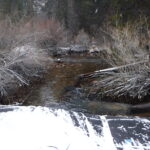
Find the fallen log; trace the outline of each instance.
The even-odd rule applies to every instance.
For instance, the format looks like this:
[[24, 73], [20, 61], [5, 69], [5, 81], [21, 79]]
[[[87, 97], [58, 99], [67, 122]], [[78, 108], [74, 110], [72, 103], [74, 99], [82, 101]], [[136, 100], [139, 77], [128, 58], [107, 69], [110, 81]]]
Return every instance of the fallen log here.
[[149, 62], [149, 60], [145, 60], [143, 61], [137, 62], [130, 64], [120, 66], [116, 67], [109, 68], [100, 70], [90, 73], [83, 74], [79, 75], [79, 79], [88, 78], [96, 78], [100, 76], [101, 75], [109, 74], [112, 73], [116, 73], [124, 69], [135, 67], [141, 65], [150, 63]]
[[119, 102], [124, 97], [126, 98], [123, 100], [130, 104], [135, 103], [134, 101], [141, 103], [145, 101], [146, 101], [146, 97], [149, 96], [150, 90], [150, 78], [149, 74], [150, 70], [150, 65], [149, 60], [150, 59], [146, 60], [130, 64], [105, 69], [96, 71], [93, 73], [83, 74], [79, 76], [77, 82], [77, 86], [81, 84], [81, 81], [84, 81], [84, 79], [95, 79], [91, 86], [89, 88], [89, 94], [94, 90], [95, 93], [101, 97], [99, 98], [106, 99], [104, 98], [109, 97], [114, 101]]

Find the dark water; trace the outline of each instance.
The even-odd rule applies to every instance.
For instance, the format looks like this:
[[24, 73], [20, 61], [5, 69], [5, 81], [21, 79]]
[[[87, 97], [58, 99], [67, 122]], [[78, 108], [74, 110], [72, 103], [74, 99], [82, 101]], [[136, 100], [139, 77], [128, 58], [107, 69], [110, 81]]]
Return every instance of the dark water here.
[[[73, 90], [75, 89], [75, 85], [78, 79], [78, 75], [86, 73], [95, 71], [96, 70], [104, 68], [107, 65], [99, 59], [97, 58], [85, 58], [87, 59], [80, 57], [73, 57], [71, 58], [62, 58], [60, 59], [64, 62], [58, 63], [56, 63], [45, 77], [45, 79], [43, 83], [33, 85], [31, 89], [28, 93], [29, 94], [24, 94], [27, 96], [23, 98], [26, 99], [23, 105], [45, 106], [53, 105], [54, 104], [61, 103], [63, 98], [63, 100], [64, 102], [65, 98], [65, 95], [63, 94], [67, 93], [67, 91]], [[71, 96], [74, 97], [74, 95]], [[79, 89], [81, 88], [76, 88]]]
[[35, 83], [29, 88], [20, 91], [16, 99], [15, 97], [15, 100], [19, 102], [19, 104], [27, 106], [33, 105], [34, 106], [39, 106], [54, 107], [78, 111], [92, 113], [92, 114], [113, 115], [131, 115], [150, 116], [150, 113], [130, 114], [131, 110], [130, 109], [130, 105], [124, 104], [112, 103], [104, 102], [100, 102], [96, 101], [93, 97], [93, 101], [89, 100], [88, 93], [86, 93], [86, 87], [89, 86], [89, 82], [84, 82], [76, 87], [76, 84], [78, 80], [78, 76], [85, 73], [93, 72], [93, 71], [101, 69], [106, 68], [106, 63], [101, 60], [97, 58], [87, 58], [81, 57], [77, 56], [79, 57], [64, 58], [60, 58], [61, 61], [54, 64], [48, 72], [44, 77], [44, 80]]

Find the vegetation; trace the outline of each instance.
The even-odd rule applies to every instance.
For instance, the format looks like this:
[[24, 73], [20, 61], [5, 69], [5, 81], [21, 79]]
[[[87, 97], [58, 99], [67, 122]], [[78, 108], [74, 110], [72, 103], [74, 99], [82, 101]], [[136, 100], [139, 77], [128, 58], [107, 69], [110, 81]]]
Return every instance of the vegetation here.
[[[101, 47], [98, 52], [105, 50], [106, 53], [102, 56], [110, 67], [112, 68], [120, 66], [117, 71], [99, 72], [94, 73], [90, 76], [100, 77], [95, 81], [94, 86], [96, 86], [96, 93], [102, 96], [109, 96], [113, 97], [128, 96], [133, 98], [142, 99], [149, 94], [150, 87], [149, 76], [149, 60], [150, 38], [150, 20], [149, 16], [150, 12], [150, 0], [145, 0], [141, 1], [137, 0], [82, 0], [53, 0], [45, 1], [45, 5], [39, 5], [39, 0], [2, 0], [0, 7], [1, 11], [0, 16], [0, 48], [2, 57], [1, 68], [1, 76], [7, 76], [6, 78], [12, 75], [12, 77], [17, 79], [19, 82], [26, 83], [25, 78], [12, 70], [7, 70], [11, 68], [6, 64], [11, 64], [14, 60], [18, 62], [18, 55], [15, 59], [13, 55], [9, 55], [13, 49], [27, 45], [32, 45], [35, 53], [37, 53], [34, 48], [45, 50], [56, 50], [58, 46], [64, 46], [72, 44], [72, 43], [89, 47], [94, 43], [97, 47]], [[5, 93], [2, 87], [1, 96]], [[6, 59], [7, 56], [12, 57], [13, 59]], [[19, 60], [20, 62], [20, 55]]]
[[[91, 91], [89, 92], [96, 92], [100, 97], [101, 98], [111, 97], [111, 99], [115, 99], [115, 100], [119, 101], [119, 99], [127, 102], [128, 103], [134, 103], [134, 100], [139, 101], [137, 100], [144, 101], [145, 96], [149, 95], [150, 87], [150, 82], [149, 72], [150, 68], [149, 59], [149, 50], [150, 32], [148, 24], [143, 28], [139, 27], [139, 23], [138, 26], [133, 25], [129, 25], [127, 24], [126, 26], [119, 28], [121, 27], [115, 28], [109, 28], [106, 32], [106, 30], [99, 29], [105, 33], [104, 37], [109, 35], [110, 39], [110, 41], [107, 40], [106, 44], [107, 50], [107, 54], [104, 58], [108, 63], [111, 67], [112, 68], [97, 71], [93, 73], [81, 76], [83, 78], [98, 78], [97, 80], [93, 82], [93, 87]], [[141, 32], [141, 30], [143, 31], [145, 32]]]

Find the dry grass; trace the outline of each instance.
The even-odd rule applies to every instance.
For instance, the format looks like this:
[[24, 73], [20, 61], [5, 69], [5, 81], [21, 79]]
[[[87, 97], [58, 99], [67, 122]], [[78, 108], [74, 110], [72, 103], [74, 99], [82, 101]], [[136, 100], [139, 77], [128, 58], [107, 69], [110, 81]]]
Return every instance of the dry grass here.
[[[128, 64], [136, 62], [141, 60], [145, 58], [149, 52], [147, 48], [146, 50], [146, 45], [149, 45], [150, 37], [149, 29], [146, 29], [143, 33], [133, 26], [127, 24], [125, 27], [121, 28], [116, 28], [108, 27], [110, 28], [106, 30], [100, 29], [103, 33], [105, 33], [103, 42], [107, 50], [109, 51], [108, 54], [110, 54], [107, 59], [112, 66], [116, 66]], [[111, 40], [107, 40], [108, 36], [108, 34]], [[107, 36], [105, 36], [106, 34]]]
[[[0, 22], [0, 52], [1, 50], [0, 59], [0, 93], [1, 97], [6, 96], [9, 92], [10, 91], [23, 85], [28, 85], [29, 83], [28, 79], [31, 79], [32, 77], [36, 77], [40, 75], [39, 73], [45, 71], [46, 69], [46, 65], [47, 55], [44, 50], [39, 48], [37, 43], [41, 42], [41, 37], [45, 37], [45, 34], [48, 33], [50, 37], [47, 36], [47, 38], [58, 40], [57, 34], [59, 35], [61, 29], [57, 29], [60, 25], [53, 24], [56, 28], [53, 32], [52, 26], [49, 25], [50, 24], [52, 25], [52, 23], [45, 22], [42, 24], [41, 22], [35, 23], [36, 22], [29, 23], [29, 21], [26, 22], [24, 21], [14, 25], [8, 17], [7, 19]], [[58, 30], [56, 34], [55, 31]]]
[[51, 19], [33, 18], [27, 22], [22, 29], [22, 26], [20, 30], [21, 34], [31, 33], [30, 34], [31, 36], [40, 48], [47, 48], [53, 46], [64, 44], [67, 42], [67, 33], [62, 24], [58, 21], [52, 18]]
[[74, 37], [74, 40], [76, 44], [84, 45], [85, 46], [89, 46], [91, 40], [89, 35], [82, 29], [83, 30], [80, 30], [77, 35], [77, 36]]
[[8, 92], [10, 95], [10, 91], [14, 91], [19, 87], [24, 85], [28, 85], [30, 83], [30, 79], [34, 77], [34, 78], [40, 76], [40, 73], [44, 71], [46, 71], [46, 63], [47, 57], [45, 53], [43, 51], [39, 50], [31, 45], [26, 45], [19, 47], [15, 48], [8, 54], [3, 58], [1, 58], [0, 69], [0, 93], [1, 97], [6, 96], [7, 96]]
[[52, 18], [51, 19], [43, 18], [32, 18], [29, 20], [24, 20], [14, 24], [9, 17], [7, 19], [3, 20], [0, 21], [0, 50], [4, 50], [4, 51], [29, 43], [34, 43], [41, 48], [47, 48], [53, 46], [65, 44], [68, 42], [67, 39], [68, 34], [66, 30], [64, 28], [62, 24], [58, 21]]
[[14, 43], [16, 39], [16, 29], [12, 24], [10, 19], [9, 18], [6, 20], [4, 20], [0, 22], [0, 50], [3, 51], [1, 50], [5, 51], [9, 50]]
[[[143, 30], [142, 27], [131, 26], [127, 25], [126, 27], [120, 28], [109, 28], [109, 30], [105, 31], [103, 31], [111, 37], [111, 43], [108, 43], [108, 47], [110, 52], [105, 59], [106, 59], [109, 64], [113, 67], [124, 65], [126, 67], [120, 67], [122, 68], [116, 71], [118, 72], [111, 72], [105, 73], [101, 79], [99, 81], [95, 82], [94, 86], [98, 88], [96, 89], [101, 92], [99, 93], [104, 96], [108, 96], [116, 98], [118, 98], [122, 96], [128, 96], [132, 98], [142, 99], [146, 96], [149, 95], [150, 89], [150, 63], [149, 59], [150, 49], [149, 50], [150, 42], [150, 31], [148, 27], [145, 27]], [[128, 64], [137, 63], [137, 62], [141, 62], [143, 61], [147, 61], [147, 63], [143, 63], [136, 65], [132, 65], [128, 66]], [[98, 76], [102, 77], [102, 75]]]

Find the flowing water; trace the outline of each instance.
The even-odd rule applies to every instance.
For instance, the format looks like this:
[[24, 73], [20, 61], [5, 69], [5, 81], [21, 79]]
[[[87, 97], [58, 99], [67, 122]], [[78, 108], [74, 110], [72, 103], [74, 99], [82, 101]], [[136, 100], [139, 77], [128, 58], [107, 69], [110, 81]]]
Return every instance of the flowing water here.
[[[52, 68], [42, 81], [32, 85], [29, 89], [25, 89], [12, 98], [22, 106], [0, 106], [0, 150], [72, 150], [142, 150], [150, 150], [150, 118], [128, 117], [127, 116], [121, 117], [112, 117], [100, 115], [94, 115], [87, 113], [81, 104], [82, 101], [87, 102], [86, 94], [83, 90], [82, 86], [76, 86], [77, 76], [81, 74], [88, 73], [97, 70], [102, 69], [106, 67], [102, 60], [95, 58], [74, 57], [70, 58], [61, 58], [61, 61], [54, 66]], [[39, 16], [47, 0], [34, 0], [34, 10]], [[118, 106], [111, 107], [109, 103], [109, 108], [114, 111], [118, 110]], [[1, 12], [4, 10], [2, 4], [5, 4], [5, 0], [2, 0], [0, 8]], [[108, 104], [104, 103], [101, 108], [102, 110], [104, 105], [108, 109]], [[69, 91], [73, 91], [69, 95], [69, 100], [67, 94]], [[124, 108], [127, 106], [123, 106], [120, 108]], [[61, 63], [62, 60], [65, 63]]]
[[78, 75], [94, 71], [100, 69], [104, 67], [105, 63], [101, 60], [97, 58], [83, 58], [74, 57], [70, 58], [61, 58], [61, 61], [65, 62], [63, 63], [58, 63], [50, 69], [49, 73], [45, 76], [45, 78], [44, 83], [38, 85], [36, 84], [32, 87], [28, 97], [25, 96], [25, 100], [26, 99], [23, 105], [45, 106], [47, 106], [58, 103], [58, 102], [61, 103], [63, 98], [63, 102], [65, 99], [65, 94], [69, 91], [73, 91], [77, 92], [73, 94], [71, 98], [74, 99], [75, 96], [78, 96], [78, 100], [79, 100], [81, 96], [82, 98], [81, 87], [75, 87], [75, 85], [78, 79]]
[[67, 111], [63, 109], [56, 109], [41, 107], [35, 107], [31, 106], [25, 107], [17, 106], [0, 106], [0, 134], [1, 132], [0, 141], [0, 149], [5, 150], [62, 150], [110, 150], [121, 150], [119, 149], [128, 150], [146, 150], [150, 149], [150, 120], [148, 119], [137, 118], [119, 117], [111, 117], [94, 115], [87, 115], [82, 113], [78, 113], [73, 111]]
[[[18, 103], [25, 106], [31, 106], [29, 105], [36, 106], [51, 107], [67, 109], [68, 110], [74, 110], [80, 112], [84, 112], [105, 115], [133, 115], [133, 113], [131, 114], [130, 105], [104, 102], [99, 102], [100, 100], [96, 101], [96, 96], [93, 95], [92, 100], [91, 99], [90, 100], [91, 96], [89, 98], [88, 93], [85, 89], [89, 86], [90, 82], [82, 82], [82, 84], [78, 85], [77, 84], [78, 79], [77, 77], [82, 74], [92, 72], [101, 69], [106, 68], [107, 64], [102, 60], [98, 58], [94, 57], [87, 57], [87, 58], [79, 56], [71, 56], [73, 57], [68, 57], [56, 59], [57, 63], [54, 64], [49, 71], [44, 77], [44, 80], [41, 82], [33, 84], [30, 88], [26, 87], [28, 88], [19, 92], [19, 96], [14, 98], [14, 100], [22, 103]], [[143, 113], [139, 115], [149, 116], [149, 114], [144, 114]]]
[[[64, 63], [59, 63], [54, 66], [45, 77], [45, 80], [34, 85], [29, 89], [24, 91], [23, 95], [20, 93], [23, 103], [21, 104], [26, 106], [0, 106], [0, 149], [5, 150], [58, 150], [110, 150], [150, 150], [150, 119], [146, 118], [121, 116], [109, 116], [97, 115], [86, 113], [80, 104], [81, 101], [87, 102], [81, 87], [76, 87], [74, 86], [77, 80], [77, 75], [84, 73], [91, 72], [104, 67], [104, 64], [100, 61], [96, 59], [79, 59], [73, 58], [68, 60]], [[65, 101], [67, 91], [73, 91], [71, 97], [72, 101]], [[118, 106], [110, 107], [116, 111]], [[109, 107], [104, 104], [103, 106]]]

